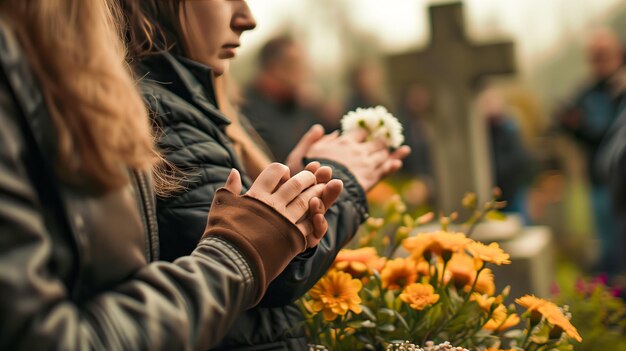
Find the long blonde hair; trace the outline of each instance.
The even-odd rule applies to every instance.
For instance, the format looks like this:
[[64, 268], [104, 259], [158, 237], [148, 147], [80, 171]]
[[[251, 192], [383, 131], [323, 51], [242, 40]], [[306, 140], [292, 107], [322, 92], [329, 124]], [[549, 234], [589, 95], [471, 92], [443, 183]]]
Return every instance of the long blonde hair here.
[[2, 0], [0, 4], [0, 13], [15, 31], [23, 49], [41, 87], [54, 123], [58, 140], [58, 164], [62, 173], [78, 180], [84, 177], [104, 190], [118, 189], [128, 183], [128, 168], [149, 170], [160, 158], [154, 149], [154, 142], [145, 107], [125, 61], [125, 53], [120, 31], [119, 12], [112, 0]]

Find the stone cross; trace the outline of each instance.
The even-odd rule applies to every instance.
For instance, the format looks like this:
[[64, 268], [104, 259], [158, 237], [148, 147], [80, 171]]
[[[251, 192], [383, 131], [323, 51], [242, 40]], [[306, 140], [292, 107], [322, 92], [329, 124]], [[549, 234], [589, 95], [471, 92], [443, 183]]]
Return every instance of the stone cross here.
[[434, 131], [433, 159], [437, 186], [438, 207], [448, 213], [458, 208], [465, 191], [476, 191], [485, 199], [493, 185], [489, 150], [485, 123], [483, 119], [472, 115], [472, 102], [476, 91], [476, 87], [481, 78], [488, 75], [515, 73], [514, 45], [508, 42], [477, 45], [468, 41], [464, 26], [463, 7], [461, 2], [430, 6], [431, 39], [426, 49], [419, 52], [412, 52], [389, 57], [387, 61], [390, 85], [395, 95], [401, 97], [408, 87], [417, 83], [428, 89], [433, 97], [433, 106], [432, 123]]

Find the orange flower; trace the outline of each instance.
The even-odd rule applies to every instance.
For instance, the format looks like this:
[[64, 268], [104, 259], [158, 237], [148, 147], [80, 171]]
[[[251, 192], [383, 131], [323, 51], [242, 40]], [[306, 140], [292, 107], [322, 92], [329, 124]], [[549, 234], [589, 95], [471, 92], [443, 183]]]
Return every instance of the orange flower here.
[[[482, 294], [493, 295], [495, 292], [495, 288], [494, 275], [491, 269], [486, 268], [482, 270], [482, 271], [478, 277], [475, 288], [475, 291]], [[466, 290], [469, 290], [469, 287], [466, 287]]]
[[481, 308], [487, 312], [489, 312], [491, 308], [491, 307], [496, 301], [496, 297], [491, 297], [487, 295], [483, 295], [479, 293], [475, 292], [471, 295], [470, 300], [475, 301]]
[[473, 241], [467, 237], [464, 233], [457, 233], [442, 231], [436, 232], [433, 236], [434, 242], [430, 247], [435, 253], [440, 254], [444, 252], [455, 253], [460, 251], [466, 248]]
[[418, 276], [416, 263], [411, 259], [397, 258], [387, 262], [381, 273], [381, 277], [383, 288], [394, 291], [399, 290], [406, 286], [415, 282]]
[[511, 262], [509, 259], [510, 255], [506, 253], [500, 248], [498, 243], [492, 243], [488, 246], [483, 244], [479, 242], [473, 242], [468, 246], [468, 250], [473, 257], [484, 262], [489, 262], [498, 265], [506, 264], [510, 264]]
[[375, 186], [367, 192], [367, 199], [369, 203], [374, 204], [383, 204], [391, 197], [395, 194], [397, 194], [397, 192], [388, 182], [382, 181]]
[[462, 287], [466, 285], [470, 285], [475, 280], [476, 272], [474, 269], [473, 260], [472, 258], [465, 254], [454, 254], [448, 264], [446, 269], [452, 273], [452, 277], [458, 287]]
[[581, 343], [582, 339], [576, 328], [575, 328], [557, 305], [549, 301], [538, 298], [532, 295], [526, 295], [514, 301], [525, 308], [530, 312], [539, 313], [546, 318], [547, 322], [562, 329], [568, 336]]
[[415, 258], [421, 258], [426, 252], [430, 252], [439, 255], [445, 252], [449, 254], [458, 252], [464, 249], [472, 240], [466, 237], [465, 233], [457, 233], [442, 231], [427, 233], [422, 233], [404, 240], [403, 247]]
[[539, 307], [540, 307], [550, 302], [540, 298], [538, 298], [533, 295], [526, 295], [522, 297], [515, 300], [516, 303], [525, 308], [529, 311], [535, 311], [539, 309]]
[[345, 315], [349, 310], [355, 313], [361, 313], [361, 299], [358, 294], [362, 287], [361, 281], [357, 279], [353, 279], [351, 275], [340, 271], [331, 271], [326, 275], [308, 292], [313, 302], [310, 307], [315, 313], [322, 311], [325, 320], [330, 321], [334, 320], [340, 315]]
[[520, 319], [515, 313], [508, 315], [506, 307], [503, 305], [499, 305], [493, 312], [492, 317], [483, 327], [484, 330], [488, 330], [496, 332], [500, 332], [515, 326], [519, 324]]
[[575, 327], [571, 323], [558, 306], [552, 303], [547, 303], [537, 309], [541, 312], [548, 322], [556, 327], [560, 327], [568, 336], [578, 341], [578, 342], [582, 342], [582, 338]]
[[434, 289], [432, 285], [426, 284], [414, 283], [407, 286], [400, 295], [400, 299], [406, 303], [410, 305], [410, 307], [416, 310], [422, 310], [431, 305], [435, 303], [439, 300], [439, 295], [434, 293]]
[[420, 233], [415, 236], [407, 238], [403, 241], [402, 246], [410, 253], [413, 258], [419, 259], [423, 257], [425, 251], [429, 250], [430, 247], [433, 242], [433, 233]]
[[378, 257], [376, 250], [372, 247], [366, 247], [354, 250], [344, 249], [339, 252], [335, 260], [334, 268], [348, 273], [355, 277], [359, 278], [367, 275], [371, 273], [375, 270], [380, 271], [384, 265], [386, 259]]

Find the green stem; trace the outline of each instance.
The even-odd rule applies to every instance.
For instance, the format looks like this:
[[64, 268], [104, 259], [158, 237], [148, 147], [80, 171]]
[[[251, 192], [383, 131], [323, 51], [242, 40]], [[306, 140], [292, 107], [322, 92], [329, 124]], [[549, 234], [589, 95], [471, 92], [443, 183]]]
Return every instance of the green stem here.
[[440, 288], [441, 286], [442, 290], [445, 286], [445, 273], [449, 260], [448, 261], [444, 261], [444, 263], [442, 273]]
[[466, 234], [468, 238], [472, 238], [471, 237], [478, 224], [484, 219], [487, 214], [488, 213], [494, 209], [490, 205], [489, 207], [481, 211], [479, 215], [477, 216], [475, 221], [473, 221], [471, 225]]
[[463, 305], [465, 305], [474, 291], [477, 284], [478, 279], [481, 272], [485, 269], [486, 265], [483, 261], [481, 268], [477, 271], [477, 272], [476, 276], [470, 290], [466, 296], [465, 296]]
[[[475, 279], [471, 288], [469, 292], [465, 297], [463, 302], [459, 308], [455, 311], [453, 315], [444, 322], [439, 325], [435, 330], [435, 332], [431, 334], [435, 336], [444, 330], [446, 325], [455, 319], [458, 315], [460, 311], [464, 309], [469, 300], [469, 298], [473, 292], [477, 283], [479, 275], [483, 271], [485, 267], [485, 263], [483, 263], [481, 268], [477, 272]], [[423, 340], [422, 345], [424, 342], [428, 340]], [[430, 334], [425, 335], [428, 337]]]
[[522, 349], [526, 350], [526, 346], [527, 347], [530, 340], [530, 334], [531, 336], [533, 326], [532, 325], [530, 319], [528, 321], [528, 330], [524, 340], [522, 343]]
[[492, 317], [492, 313], [490, 313], [485, 320], [476, 327], [474, 329], [469, 335], [463, 334], [462, 337], [457, 339], [452, 342], [453, 345], [464, 346], [464, 342], [471, 340], [488, 322], [491, 318]]

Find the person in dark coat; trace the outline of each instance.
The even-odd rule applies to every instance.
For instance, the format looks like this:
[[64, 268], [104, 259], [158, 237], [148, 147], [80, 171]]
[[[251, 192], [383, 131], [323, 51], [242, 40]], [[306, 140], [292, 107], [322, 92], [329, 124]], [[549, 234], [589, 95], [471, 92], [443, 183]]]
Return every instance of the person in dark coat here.
[[290, 37], [279, 37], [271, 40], [262, 47], [259, 56], [260, 70], [252, 83], [246, 90], [242, 108], [242, 112], [248, 119], [251, 124], [267, 144], [276, 160], [284, 161], [304, 134], [318, 121], [317, 116], [318, 112], [314, 106], [308, 102], [304, 85], [308, 81], [307, 76], [309, 71], [304, 51], [300, 45]]
[[[190, 252], [199, 239], [206, 220], [201, 214], [209, 210], [217, 188], [223, 185], [231, 168], [238, 169], [244, 177], [244, 190], [251, 182], [225, 130], [231, 122], [218, 108], [213, 76], [224, 74], [228, 69], [228, 60], [235, 56], [241, 33], [254, 27], [255, 23], [245, 1], [171, 1], [172, 6], [163, 6], [161, 1], [141, 1], [145, 17], [135, 22], [128, 37], [141, 38], [142, 33], [151, 28], [162, 35], [153, 41], [154, 45], [147, 55], [136, 55], [133, 59], [138, 77], [142, 77], [141, 88], [160, 134], [158, 144], [168, 160], [187, 175], [184, 190], [157, 202], [162, 257], [167, 260], [174, 260]], [[303, 327], [303, 316], [293, 302], [304, 294], [326, 273], [338, 252], [353, 236], [368, 214], [365, 192], [386, 175], [399, 169], [408, 150], [403, 147], [392, 153], [382, 146], [371, 142], [363, 142], [364, 136], [358, 133], [339, 136], [335, 134], [325, 136], [320, 126], [309, 131], [290, 154], [288, 164], [293, 172], [303, 168], [304, 162], [316, 161], [332, 168], [334, 177], [343, 180], [344, 188], [336, 203], [325, 215], [329, 230], [318, 245], [297, 256], [271, 285], [263, 299], [257, 307], [243, 313], [218, 349], [229, 350], [249, 349], [258, 350], [306, 350], [307, 344]], [[195, 36], [183, 35], [181, 27], [189, 29]], [[166, 41], [171, 51], [162, 50]], [[188, 21], [183, 25], [179, 20]]]
[[612, 255], [616, 230], [615, 223], [607, 179], [603, 176], [600, 162], [602, 145], [618, 114], [618, 108], [626, 90], [626, 69], [624, 65], [624, 51], [621, 43], [616, 34], [608, 30], [602, 30], [595, 33], [589, 42], [587, 49], [587, 59], [592, 72], [592, 81], [577, 95], [572, 104], [559, 114], [559, 120], [562, 130], [569, 135], [580, 145], [586, 156], [587, 173], [591, 187], [591, 201], [596, 230], [600, 244], [600, 261], [598, 267], [603, 272], [614, 272], [614, 267]]
[[[0, 4], [0, 350], [197, 350], [216, 345], [241, 312], [257, 303], [272, 280], [296, 254], [305, 249], [312, 232], [302, 232], [296, 220], [309, 210], [308, 206], [289, 209], [292, 198], [306, 195], [296, 190], [285, 166], [272, 165], [253, 186], [254, 192], [240, 197], [241, 184], [234, 170], [226, 187], [217, 192], [215, 205], [193, 249], [174, 263], [158, 262], [158, 240], [153, 189], [150, 172], [157, 163], [147, 111], [125, 64], [122, 46], [107, 0], [57, 0], [52, 7], [48, 0], [4, 0]], [[274, 194], [285, 191], [290, 195], [280, 200]], [[273, 189], [283, 180], [288, 181], [273, 194]], [[316, 210], [311, 217], [313, 221], [323, 215]], [[312, 183], [312, 173], [301, 172]]]

